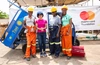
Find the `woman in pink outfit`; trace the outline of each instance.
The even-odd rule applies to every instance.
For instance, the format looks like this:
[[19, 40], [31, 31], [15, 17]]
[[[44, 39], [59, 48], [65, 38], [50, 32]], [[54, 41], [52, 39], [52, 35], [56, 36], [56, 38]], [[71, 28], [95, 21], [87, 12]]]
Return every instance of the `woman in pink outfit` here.
[[47, 25], [47, 21], [43, 19], [43, 15], [44, 16], [42, 12], [38, 12], [37, 14], [38, 20], [36, 20], [37, 33], [37, 36], [40, 50], [40, 57], [44, 57], [45, 56], [46, 57], [47, 56], [46, 53], [45, 49], [46, 47], [45, 48], [46, 38], [46, 31]]

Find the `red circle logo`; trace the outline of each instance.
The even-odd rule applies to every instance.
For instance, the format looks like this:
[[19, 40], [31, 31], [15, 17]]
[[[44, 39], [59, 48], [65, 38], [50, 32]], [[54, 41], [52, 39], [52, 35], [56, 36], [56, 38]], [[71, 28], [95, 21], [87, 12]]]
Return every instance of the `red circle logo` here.
[[88, 11], [82, 11], [80, 14], [80, 18], [84, 20], [91, 20], [95, 17], [95, 13], [91, 11], [86, 12]]

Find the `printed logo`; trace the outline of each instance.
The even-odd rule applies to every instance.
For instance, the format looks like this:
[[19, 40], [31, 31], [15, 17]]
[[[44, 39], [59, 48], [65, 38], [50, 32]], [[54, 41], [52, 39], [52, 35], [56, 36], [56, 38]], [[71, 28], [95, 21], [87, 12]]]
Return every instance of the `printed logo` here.
[[17, 24], [17, 25], [21, 26], [19, 25], [22, 25], [22, 22], [20, 21], [18, 21]]
[[12, 36], [10, 36], [9, 39], [12, 39]]
[[90, 20], [94, 19], [95, 15], [95, 13], [91, 11], [82, 11], [80, 14], [80, 18], [83, 20]]

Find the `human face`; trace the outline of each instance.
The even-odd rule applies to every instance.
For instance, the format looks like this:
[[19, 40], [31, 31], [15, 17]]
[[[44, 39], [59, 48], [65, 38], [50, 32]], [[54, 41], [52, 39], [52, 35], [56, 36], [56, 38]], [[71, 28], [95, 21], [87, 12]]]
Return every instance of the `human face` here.
[[52, 15], [55, 16], [56, 16], [56, 12], [52, 12]]
[[32, 11], [28, 11], [28, 15], [31, 16], [32, 16], [33, 12]]
[[62, 14], [65, 15], [67, 14], [67, 10], [66, 9], [62, 9]]
[[43, 15], [39, 15], [38, 18], [41, 19], [43, 18]]

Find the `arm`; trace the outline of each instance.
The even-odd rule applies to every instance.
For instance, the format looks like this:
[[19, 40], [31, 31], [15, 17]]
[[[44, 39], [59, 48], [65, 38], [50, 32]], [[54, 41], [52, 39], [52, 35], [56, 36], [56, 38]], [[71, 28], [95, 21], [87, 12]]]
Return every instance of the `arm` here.
[[68, 30], [68, 34], [70, 32], [72, 25], [72, 17], [69, 21], [69, 24], [70, 26]]
[[28, 28], [26, 26], [26, 16], [24, 17], [23, 26], [24, 28]]
[[33, 24], [36, 25], [36, 18], [34, 18]]
[[59, 28], [58, 33], [58, 35], [61, 29], [61, 24], [59, 24]]
[[46, 23], [44, 28], [42, 29], [47, 29], [47, 23]]
[[47, 21], [45, 21], [46, 23], [45, 22], [45, 27], [41, 29], [44, 29], [42, 30], [47, 29]]
[[41, 28], [38, 28], [38, 26], [37, 22], [35, 22], [36, 28], [39, 30], [41, 30]]
[[23, 23], [23, 27], [26, 28], [26, 20], [24, 20]]
[[39, 31], [40, 29], [39, 27], [38, 29], [38, 24], [36, 22], [36, 26]]
[[61, 24], [59, 24], [59, 28], [57, 33], [57, 37], [59, 37], [59, 35], [61, 28]]
[[59, 37], [59, 34], [61, 30], [61, 18], [59, 18], [58, 26], [59, 28], [57, 33], [57, 37]]

